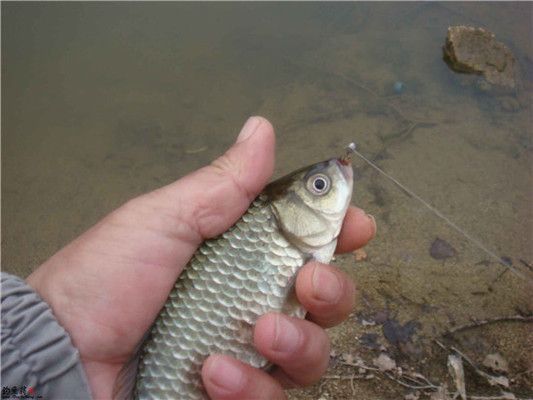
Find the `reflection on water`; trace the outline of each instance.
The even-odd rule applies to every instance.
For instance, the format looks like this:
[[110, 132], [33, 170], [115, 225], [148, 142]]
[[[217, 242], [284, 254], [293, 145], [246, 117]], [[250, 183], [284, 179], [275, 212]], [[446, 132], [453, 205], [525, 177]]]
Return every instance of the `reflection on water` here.
[[[533, 69], [530, 3], [453, 4], [447, 3], [299, 4], [130, 3], [2, 4], [2, 263], [5, 269], [25, 276], [52, 253], [128, 198], [166, 183], [208, 162], [230, 145], [244, 120], [253, 113], [267, 116], [278, 132], [277, 174], [336, 153], [354, 139], [362, 152], [497, 253], [510, 258], [516, 268], [530, 274], [524, 263], [532, 262], [531, 89]], [[363, 164], [359, 165], [354, 201], [375, 215], [380, 226], [378, 238], [367, 249], [368, 259], [353, 268], [353, 257], [341, 257], [339, 263], [357, 279], [368, 306], [396, 309], [404, 318], [419, 318], [427, 329], [435, 329], [476, 314], [486, 316], [528, 309], [525, 284], [488, 259], [489, 257]], [[467, 85], [442, 62], [441, 49], [448, 25], [465, 23], [486, 27], [513, 50], [522, 67], [523, 83], [518, 107], [507, 107], [510, 101], [482, 93]], [[457, 258], [443, 262], [432, 259], [427, 250], [436, 237], [443, 238], [457, 250]], [[358, 329], [347, 324], [333, 332], [336, 345], [351, 346]], [[430, 304], [433, 315], [424, 314], [416, 304]], [[294, 396], [315, 396], [317, 388]], [[394, 85], [400, 81], [404, 86], [400, 94]], [[338, 394], [351, 392], [340, 386]]]

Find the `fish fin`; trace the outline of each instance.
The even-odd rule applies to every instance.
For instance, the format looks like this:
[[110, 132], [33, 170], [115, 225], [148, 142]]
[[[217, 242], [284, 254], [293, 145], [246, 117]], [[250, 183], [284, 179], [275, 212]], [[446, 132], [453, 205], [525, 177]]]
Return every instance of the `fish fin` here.
[[139, 363], [142, 352], [142, 345], [146, 342], [150, 335], [151, 329], [149, 329], [140, 341], [133, 353], [132, 357], [127, 361], [119, 372], [115, 381], [112, 394], [112, 400], [132, 400], [134, 397], [135, 386]]

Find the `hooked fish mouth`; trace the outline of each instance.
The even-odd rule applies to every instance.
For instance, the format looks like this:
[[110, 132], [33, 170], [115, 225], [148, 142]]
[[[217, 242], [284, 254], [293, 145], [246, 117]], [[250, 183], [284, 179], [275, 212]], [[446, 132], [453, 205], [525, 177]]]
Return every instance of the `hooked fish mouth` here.
[[342, 156], [336, 159], [338, 165], [344, 177], [347, 182], [353, 182], [353, 169], [351, 163], [352, 156], [356, 149], [356, 145], [353, 141], [345, 147], [345, 154]]
[[351, 163], [346, 163], [344, 160], [336, 158], [335, 160], [339, 169], [340, 169], [343, 175], [343, 176], [347, 182], [351, 182], [353, 179], [353, 169]]

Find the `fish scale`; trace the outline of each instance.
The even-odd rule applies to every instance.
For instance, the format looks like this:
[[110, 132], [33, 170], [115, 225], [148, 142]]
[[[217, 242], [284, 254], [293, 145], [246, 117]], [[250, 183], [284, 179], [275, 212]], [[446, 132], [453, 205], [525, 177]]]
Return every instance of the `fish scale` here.
[[297, 303], [286, 300], [292, 296], [294, 275], [309, 257], [285, 239], [279, 231], [273, 211], [265, 195], [260, 195], [235, 225], [217, 239], [206, 241], [197, 251], [176, 283], [169, 298], [153, 327], [141, 354], [134, 397], [145, 399], [175, 398], [177, 394], [184, 399], [202, 399], [208, 398], [202, 386], [200, 373], [203, 361], [209, 354], [220, 353], [232, 356], [257, 368], [268, 366], [268, 361], [257, 352], [253, 345], [253, 326], [260, 316], [271, 310], [277, 310], [293, 316], [303, 317], [305, 311]]

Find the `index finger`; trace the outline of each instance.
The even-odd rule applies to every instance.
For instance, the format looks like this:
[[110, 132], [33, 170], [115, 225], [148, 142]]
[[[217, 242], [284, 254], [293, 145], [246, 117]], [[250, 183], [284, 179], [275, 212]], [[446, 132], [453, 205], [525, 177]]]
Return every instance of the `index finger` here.
[[354, 206], [350, 206], [346, 214], [341, 231], [338, 238], [336, 253], [344, 253], [353, 251], [365, 245], [375, 236], [377, 229], [376, 223], [374, 217], [366, 213], [361, 209]]

